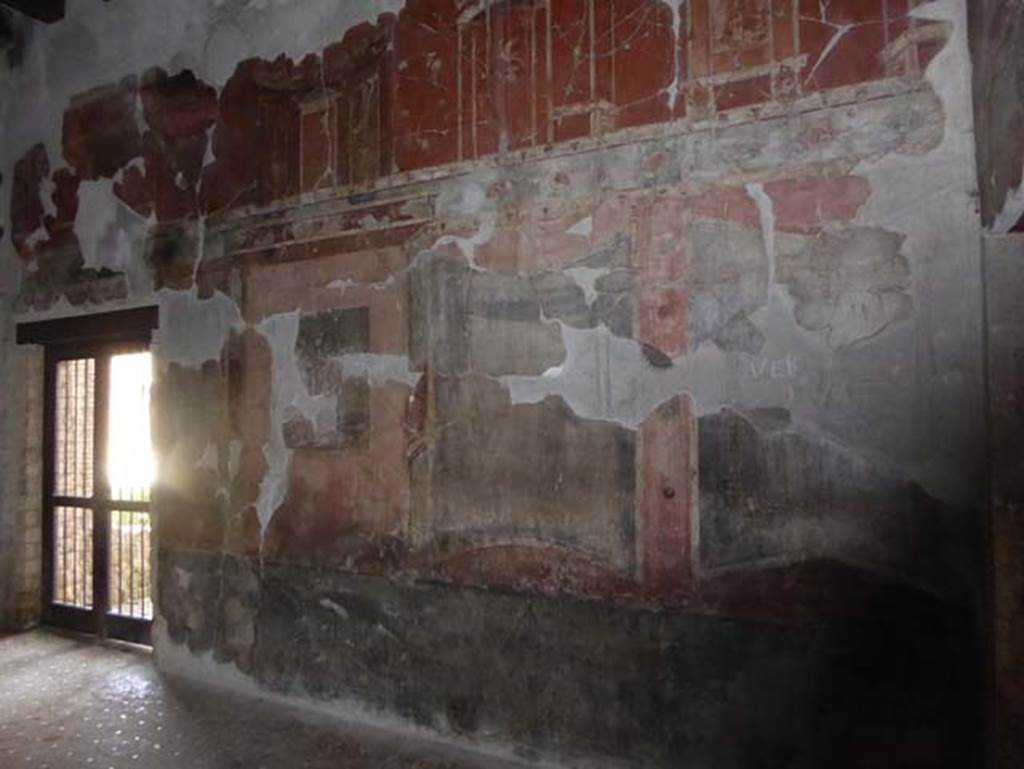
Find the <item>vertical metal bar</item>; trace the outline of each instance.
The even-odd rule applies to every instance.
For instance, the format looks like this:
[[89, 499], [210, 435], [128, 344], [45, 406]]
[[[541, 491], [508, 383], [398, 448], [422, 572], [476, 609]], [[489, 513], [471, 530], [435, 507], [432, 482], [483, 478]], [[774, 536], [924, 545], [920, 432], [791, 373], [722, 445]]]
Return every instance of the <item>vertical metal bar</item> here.
[[127, 565], [131, 556], [130, 515], [125, 513], [119, 513], [120, 527], [120, 534], [124, 547], [124, 551], [121, 557], [120, 570], [119, 578], [123, 587], [124, 595], [121, 608], [122, 613], [130, 614], [131, 610], [131, 596], [130, 569]]
[[[77, 360], [69, 364], [70, 376], [67, 409], [68, 430], [66, 436], [68, 448], [68, 474], [70, 478], [69, 495], [78, 495], [76, 458], [77, 444], [77, 389], [79, 364]], [[73, 514], [74, 508], [64, 507], [64, 535], [67, 541], [68, 553], [64, 566], [68, 579], [69, 585], [66, 597], [68, 604], [77, 605], [74, 581], [75, 551], [75, 523]]]
[[[67, 495], [77, 495], [75, 468], [76, 438], [76, 393], [78, 361], [70, 361], [67, 366], [68, 374], [68, 386], [66, 406], [65, 410], [67, 429], [65, 433], [65, 442], [68, 454], [66, 477], [69, 477]], [[63, 566], [68, 585], [65, 591], [65, 602], [72, 605], [77, 604], [74, 580], [75, 534], [74, 528], [73, 509], [65, 507], [62, 512], [63, 522], [63, 536], [67, 546], [65, 560]]]
[[[88, 444], [88, 433], [86, 425], [90, 416], [88, 383], [90, 374], [89, 360], [85, 359], [80, 362], [79, 380], [80, 378], [79, 416], [76, 420], [76, 433], [80, 433], [80, 441], [75, 442], [79, 444], [78, 469], [80, 496], [87, 496], [90, 492], [87, 474], [89, 467], [87, 461], [91, 448]], [[87, 566], [87, 560], [85, 552], [88, 517], [84, 509], [80, 508], [76, 515], [76, 521], [80, 522], [76, 536], [76, 547], [79, 554], [76, 557], [76, 568], [81, 571], [82, 580], [80, 598], [83, 606], [91, 606], [87, 596], [85, 570]]]
[[[121, 587], [120, 583], [121, 565], [120, 517], [118, 512], [111, 512], [110, 516], [111, 546], [109, 550], [111, 582], [111, 606], [114, 610], [119, 611], [121, 602]], [[114, 531], [117, 531], [117, 542], [114, 546]]]
[[52, 498], [54, 492], [56, 436], [56, 364], [52, 350], [47, 348], [44, 354], [44, 403], [43, 418], [44, 446], [42, 487], [43, 531], [43, 545], [42, 562], [44, 611], [54, 600], [54, 580], [55, 552], [54, 548], [55, 526]]
[[125, 552], [127, 547], [130, 547], [130, 539], [125, 541], [125, 531], [126, 515], [123, 513], [118, 513], [118, 519], [119, 527], [118, 532], [119, 542], [119, 565], [118, 580], [120, 588], [120, 602], [119, 611], [123, 613], [130, 600], [130, 587], [126, 582], [126, 559]]
[[84, 431], [82, 427], [82, 422], [86, 417], [83, 407], [83, 402], [85, 394], [84, 379], [86, 372], [86, 362], [82, 360], [75, 360], [74, 413], [73, 428], [74, 434], [73, 455], [74, 453], [75, 496], [84, 496], [86, 492], [82, 477], [83, 473], [83, 451]]
[[125, 600], [124, 596], [125, 590], [124, 578], [125, 572], [124, 541], [124, 515], [121, 511], [114, 514], [117, 524], [118, 540], [116, 577], [118, 588], [118, 602], [117, 611], [122, 614], [124, 610]]
[[110, 354], [97, 355], [95, 362], [94, 397], [94, 451], [93, 474], [94, 503], [93, 522], [93, 568], [94, 616], [96, 620], [96, 632], [103, 637], [107, 635], [106, 617], [110, 602], [109, 577], [109, 548], [110, 540], [109, 491], [106, 471], [107, 453], [110, 364]]
[[[75, 497], [83, 495], [85, 490], [82, 486], [80, 461], [81, 457], [80, 434], [80, 422], [82, 418], [80, 385], [83, 366], [82, 360], [74, 360], [73, 365], [73, 374], [72, 441], [73, 471], [74, 479], [72, 493]], [[77, 606], [83, 605], [79, 591], [78, 580], [78, 557], [79, 543], [78, 508], [73, 508], [68, 511], [72, 519], [71, 533], [72, 543], [72, 590], [71, 603]]]
[[[69, 442], [68, 419], [68, 409], [69, 386], [68, 377], [71, 365], [66, 363], [62, 365], [61, 421], [62, 427], [61, 436], [62, 466], [61, 464], [62, 493], [69, 494], [68, 473], [68, 448]], [[59, 529], [60, 533], [61, 563], [61, 601], [66, 602], [68, 597], [67, 584], [67, 565], [68, 557], [67, 542], [66, 511], [61, 508]]]
[[91, 602], [88, 589], [88, 579], [86, 571], [88, 564], [88, 559], [86, 549], [88, 545], [88, 516], [84, 508], [79, 508], [78, 512], [78, 516], [80, 523], [81, 541], [79, 546], [81, 552], [79, 569], [80, 573], [81, 591], [81, 596], [83, 605], [91, 607]]
[[65, 538], [63, 514], [63, 508], [57, 508], [57, 525], [56, 530], [57, 534], [58, 558], [57, 564], [59, 585], [59, 591], [57, 597], [58, 601], [63, 602], [66, 600], [66, 589], [65, 566], [66, 555], [65, 550]]
[[81, 556], [80, 560], [81, 596], [83, 606], [90, 608], [92, 607], [92, 601], [90, 589], [88, 548], [90, 543], [89, 531], [90, 523], [88, 512], [86, 508], [79, 508], [77, 513], [80, 519], [81, 539]]
[[[90, 451], [87, 442], [87, 433], [85, 425], [89, 417], [88, 400], [88, 385], [89, 369], [88, 360], [83, 360], [80, 367], [81, 392], [79, 410], [80, 415], [76, 422], [76, 430], [80, 436], [80, 444], [78, 462], [80, 496], [87, 496], [90, 491], [86, 476], [88, 469], [87, 458]], [[75, 557], [81, 562], [80, 566], [84, 571], [85, 563], [84, 544], [86, 519], [84, 509], [80, 509], [77, 517], [79, 530], [76, 536], [76, 545], [79, 555]], [[82, 604], [87, 604], [85, 597], [85, 581], [83, 577], [81, 586]]]
[[68, 494], [72, 496], [79, 496], [81, 492], [78, 486], [78, 469], [77, 465], [78, 439], [77, 420], [79, 416], [78, 411], [79, 400], [78, 391], [80, 364], [80, 360], [74, 360], [69, 363], [70, 376], [67, 409], [68, 423], [69, 427], [66, 437], [68, 448], [68, 466], [67, 471], [70, 479]]
[[73, 520], [74, 556], [72, 566], [72, 579], [74, 587], [74, 598], [73, 603], [77, 606], [85, 606], [84, 593], [84, 580], [82, 580], [81, 586], [79, 581], [80, 561], [79, 553], [81, 548], [79, 536], [84, 533], [84, 526], [80, 526], [81, 508], [76, 507], [71, 509]]
[[57, 494], [68, 494], [66, 474], [67, 458], [66, 411], [67, 377], [68, 365], [65, 361], [57, 364], [58, 372], [59, 391], [57, 396], [58, 400], [59, 428], [56, 447], [59, 458], [59, 468]]
[[140, 513], [136, 513], [135, 516], [138, 528], [136, 538], [139, 554], [139, 565], [136, 582], [136, 587], [138, 599], [138, 616], [142, 617], [144, 614], [144, 587], [143, 583], [144, 565], [144, 550], [143, 546], [144, 530], [142, 521], [144, 516]]
[[92, 480], [95, 464], [95, 456], [94, 445], [95, 441], [94, 428], [95, 406], [94, 402], [95, 396], [95, 359], [90, 358], [87, 367], [87, 374], [88, 390], [86, 399], [88, 410], [88, 417], [86, 421], [87, 429], [87, 443], [90, 461], [87, 470], [89, 483], [88, 488], [88, 495], [93, 496], [95, 492]]
[[131, 522], [128, 528], [129, 567], [127, 571], [129, 595], [129, 613], [134, 614], [135, 605], [134, 572], [134, 513], [128, 513], [128, 520]]
[[149, 614], [145, 602], [149, 594], [149, 586], [148, 582], [147, 569], [150, 556], [149, 545], [150, 516], [147, 512], [143, 517], [144, 525], [142, 532], [143, 536], [143, 553], [142, 574], [143, 606], [143, 615], [148, 618]]
[[[88, 405], [87, 432], [87, 442], [90, 460], [87, 470], [89, 479], [89, 496], [95, 498], [96, 492], [95, 475], [97, 471], [98, 463], [96, 455], [96, 433], [95, 429], [96, 409], [95, 405], [96, 391], [96, 358], [90, 358], [87, 365], [87, 377], [88, 387], [86, 400]], [[96, 528], [97, 522], [95, 509], [91, 508], [88, 513], [90, 525], [89, 531], [90, 535], [87, 545], [89, 555], [88, 570], [90, 586], [91, 605], [95, 607], [97, 594], [95, 582], [93, 575], [95, 567]]]

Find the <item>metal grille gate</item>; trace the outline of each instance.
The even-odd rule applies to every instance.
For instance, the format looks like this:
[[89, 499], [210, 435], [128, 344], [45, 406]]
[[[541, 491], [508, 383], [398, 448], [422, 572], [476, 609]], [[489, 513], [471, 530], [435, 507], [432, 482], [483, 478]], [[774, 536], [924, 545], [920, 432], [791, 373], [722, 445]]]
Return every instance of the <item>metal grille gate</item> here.
[[82, 345], [47, 348], [46, 377], [43, 564], [46, 621], [82, 631], [148, 644], [153, 611], [152, 592], [150, 479], [133, 464], [151, 455], [148, 416], [150, 355], [141, 345], [122, 345], [84, 349]]
[[43, 522], [42, 540], [44, 621], [71, 629], [148, 644], [153, 615], [152, 520], [150, 505], [153, 463], [149, 424], [149, 390], [153, 366], [147, 345], [159, 318], [155, 307], [71, 319], [24, 324], [18, 326], [18, 342], [45, 345], [44, 421], [42, 482]]

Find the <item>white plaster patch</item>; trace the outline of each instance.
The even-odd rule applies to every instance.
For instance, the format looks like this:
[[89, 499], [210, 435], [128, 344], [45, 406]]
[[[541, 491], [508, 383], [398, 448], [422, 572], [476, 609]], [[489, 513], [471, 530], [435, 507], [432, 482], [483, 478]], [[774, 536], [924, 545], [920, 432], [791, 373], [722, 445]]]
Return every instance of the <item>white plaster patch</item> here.
[[469, 217], [477, 215], [484, 210], [487, 204], [487, 194], [483, 185], [471, 180], [460, 180], [445, 188], [438, 197], [436, 205], [436, 213], [439, 218], [446, 217]]
[[228, 469], [230, 478], [232, 482], [237, 475], [240, 464], [242, 446], [239, 440], [232, 440], [229, 445]]
[[775, 242], [775, 233], [776, 227], [774, 211], [774, 203], [765, 190], [763, 184], [747, 184], [746, 191], [757, 207], [759, 214], [764, 246], [769, 266], [769, 272], [768, 281], [769, 285], [775, 282], [776, 263]]
[[145, 159], [141, 156], [137, 156], [124, 166], [117, 171], [113, 177], [115, 184], [123, 183], [127, 171], [131, 169], [136, 169], [144, 176], [146, 172], [146, 164]]
[[[35, 230], [25, 239], [24, 244], [27, 249], [32, 249], [40, 243], [46, 241], [49, 237], [49, 233], [43, 225], [41, 225]], [[37, 268], [38, 265], [34, 262], [31, 262], [30, 265]]]
[[351, 353], [336, 358], [343, 363], [342, 370], [345, 378], [367, 378], [370, 383], [375, 385], [395, 382], [415, 386], [419, 380], [420, 373], [409, 369], [409, 358], [404, 355], [365, 353]]
[[593, 231], [593, 216], [588, 216], [582, 219], [566, 231], [569, 234], [575, 235], [588, 240], [591, 238]]
[[342, 279], [336, 279], [327, 284], [327, 288], [341, 291], [345, 291], [351, 288], [357, 287], [363, 284], [351, 279], [346, 278]]
[[222, 292], [216, 292], [208, 299], [200, 299], [195, 288], [189, 291], [173, 291], [165, 289], [158, 293], [160, 308], [160, 335], [159, 362], [165, 366], [172, 363], [196, 368], [209, 360], [218, 360], [231, 331], [241, 331], [245, 325], [234, 302]]
[[58, 212], [53, 197], [56, 190], [56, 185], [50, 177], [46, 177], [40, 181], [39, 188], [39, 198], [43, 208], [44, 216], [56, 217]]
[[[391, 273], [385, 280], [371, 283], [366, 283], [353, 280], [348, 278], [336, 279], [327, 284], [327, 288], [341, 291], [343, 292], [353, 288], [364, 288], [368, 287], [377, 290], [382, 290], [390, 286], [396, 281], [397, 277], [395, 273]], [[400, 274], [403, 275], [409, 268], [405, 268]]]
[[[216, 122], [206, 130], [206, 143], [202, 167], [204, 169], [216, 162], [216, 157], [213, 150], [213, 137], [216, 126]], [[202, 175], [200, 175], [199, 186], [200, 190], [202, 185]]]
[[113, 192], [113, 180], [101, 179], [93, 181], [81, 181], [78, 192], [78, 208], [74, 224], [74, 230], [79, 242], [84, 265], [98, 270], [104, 268], [117, 272], [128, 272], [133, 268], [136, 257], [136, 248], [142, 243], [150, 221], [143, 218], [120, 201]]
[[563, 269], [562, 272], [572, 278], [583, 291], [588, 305], [593, 304], [597, 297], [596, 282], [601, 278], [608, 275], [611, 271], [608, 267], [598, 268], [574, 267]]
[[219, 467], [219, 454], [217, 446], [212, 443], [208, 443], [202, 455], [195, 465], [196, 469], [206, 469], [217, 474]]
[[344, 620], [348, 620], [350, 616], [348, 611], [344, 607], [332, 600], [326, 597], [319, 600], [319, 605], [335, 614]]
[[682, 26], [682, 14], [680, 8], [681, 2], [667, 2], [672, 14], [673, 38], [674, 36], [673, 50], [674, 68], [673, 79], [667, 89], [670, 110], [674, 113], [680, 91], [680, 57]]
[[493, 238], [496, 227], [496, 215], [491, 213], [480, 215], [478, 231], [470, 238], [452, 235], [441, 236], [432, 247], [436, 248], [453, 244], [458, 248], [471, 266], [475, 269], [480, 269], [476, 262], [475, 255], [476, 247], [487, 243]]
[[1008, 193], [1002, 209], [994, 220], [991, 231], [996, 234], [1004, 234], [1010, 232], [1014, 226], [1024, 218], [1024, 183], [1020, 187]]
[[262, 451], [267, 462], [267, 470], [260, 484], [256, 507], [261, 529], [261, 539], [276, 510], [284, 500], [287, 490], [287, 472], [292, 452], [285, 446], [283, 426], [286, 410], [291, 407], [306, 394], [297, 365], [294, 350], [299, 328], [299, 312], [271, 316], [260, 323], [256, 330], [267, 339], [272, 353], [273, 371], [271, 382], [271, 426], [269, 438]]
[[671, 368], [652, 368], [637, 341], [612, 335], [604, 326], [594, 329], [574, 329], [559, 321], [566, 350], [565, 362], [541, 376], [503, 376], [500, 381], [509, 389], [512, 403], [536, 403], [551, 395], [563, 398], [574, 413], [583, 418], [615, 422], [636, 430], [659, 405], [680, 394], [692, 395], [697, 415], [715, 412], [726, 405], [744, 408], [786, 408], [796, 415], [812, 416], [821, 405], [802, 394], [807, 384], [821, 377], [830, 353], [813, 334], [800, 328], [794, 320], [791, 303], [784, 290], [769, 290], [766, 305], [752, 318], [765, 332], [768, 342], [758, 355], [724, 351], [712, 344], [703, 344], [699, 349], [674, 360]]
[[193, 282], [198, 285], [199, 271], [205, 256], [206, 238], [206, 231], [207, 213], [201, 213], [196, 220], [196, 247], [197, 253], [193, 268]]
[[179, 566], [175, 566], [175, 573], [179, 587], [183, 590], [187, 591], [191, 585], [192, 579], [192, 575], [187, 571]]

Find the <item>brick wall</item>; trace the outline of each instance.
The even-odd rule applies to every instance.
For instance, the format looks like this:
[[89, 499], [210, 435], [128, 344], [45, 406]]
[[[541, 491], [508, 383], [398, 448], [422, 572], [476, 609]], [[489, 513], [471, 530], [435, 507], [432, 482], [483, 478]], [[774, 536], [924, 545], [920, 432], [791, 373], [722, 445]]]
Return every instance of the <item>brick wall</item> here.
[[5, 319], [0, 368], [3, 373], [5, 395], [0, 413], [0, 578], [4, 584], [0, 592], [0, 628], [24, 628], [37, 623], [40, 614], [41, 574], [41, 511], [40, 486], [42, 466], [42, 349], [13, 346], [13, 323]]

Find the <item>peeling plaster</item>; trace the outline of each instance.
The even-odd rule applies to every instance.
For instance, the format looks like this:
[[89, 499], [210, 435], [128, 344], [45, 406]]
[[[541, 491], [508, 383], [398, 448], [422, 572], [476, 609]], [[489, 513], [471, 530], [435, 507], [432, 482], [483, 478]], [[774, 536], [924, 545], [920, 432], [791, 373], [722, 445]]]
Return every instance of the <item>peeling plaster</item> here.
[[202, 455], [195, 464], [196, 469], [206, 469], [216, 473], [219, 471], [219, 453], [216, 444], [208, 443]]
[[[665, 368], [654, 367], [638, 342], [598, 329], [575, 329], [557, 321], [567, 357], [538, 376], [500, 377], [516, 404], [560, 396], [579, 417], [613, 422], [637, 431], [657, 408], [680, 394], [692, 394], [698, 415], [710, 414], [727, 405], [741, 409], [782, 408], [793, 415], [794, 426], [883, 467], [893, 461], [901, 477], [909, 470], [942, 490], [941, 495], [956, 496], [962, 483], [948, 470], [961, 460], [961, 431], [974, 419], [969, 407], [974, 393], [964, 381], [972, 375], [970, 298], [956, 306], [955, 295], [973, 290], [972, 236], [977, 236], [968, 216], [972, 143], [964, 126], [963, 97], [970, 93], [959, 76], [966, 66], [958, 40], [960, 3], [952, 0], [917, 11], [920, 15], [946, 12], [954, 19], [955, 43], [937, 59], [928, 72], [942, 98], [946, 122], [943, 143], [926, 156], [902, 150], [856, 169], [871, 181], [872, 198], [862, 211], [857, 224], [904, 234], [914, 275], [914, 303], [921, 311], [912, 323], [857, 327], [854, 339], [841, 336], [833, 347], [856, 341], [858, 349], [830, 349], [829, 341], [796, 323], [794, 298], [776, 281], [776, 251], [786, 254], [787, 237], [776, 233], [776, 209], [762, 182], [746, 185], [746, 194], [756, 204], [769, 273], [766, 287], [759, 286], [756, 306], [744, 308], [744, 317], [765, 336], [758, 354], [725, 350], [713, 338], [703, 339]], [[402, 2], [334, 4], [315, 0], [310, 15], [290, 13], [295, 0], [215, 0], [190, 3], [207, 11], [210, 35], [184, 43], [172, 18], [166, 51], [146, 52], [146, 65], [173, 51], [166, 67], [190, 66], [210, 83], [221, 84], [242, 58], [338, 39], [345, 27], [330, 22]], [[272, 354], [270, 434], [263, 450], [269, 468], [260, 483], [256, 507], [262, 536], [287, 494], [292, 451], [285, 446], [284, 425], [295, 412], [315, 422], [336, 419], [337, 402], [325, 396], [310, 396], [295, 352], [301, 314], [272, 315], [255, 328], [266, 338]], [[705, 131], [664, 143], [679, 157], [675, 169], [685, 181], [767, 178], [781, 169], [804, 168], [813, 163], [802, 155], [794, 159], [793, 140], [778, 124], [767, 120], [727, 132]], [[236, 302], [222, 292], [201, 300], [196, 291], [158, 293], [162, 311], [158, 361], [194, 367], [219, 358], [230, 333], [245, 328]], [[76, 228], [89, 267], [143, 263], [132, 252], [143, 241], [149, 223], [123, 224], [110, 182], [84, 184]], [[455, 245], [476, 270], [476, 249], [493, 238], [498, 220], [495, 204], [487, 192], [496, 174], [478, 168], [470, 177], [439, 184], [438, 219], [464, 218], [479, 225], [475, 235], [439, 237], [434, 246]], [[868, 154], [888, 139], [864, 115], [890, 107], [864, 104], [847, 111], [849, 123], [859, 130], [822, 149], [816, 161], [846, 169], [852, 158]], [[589, 157], [559, 161], [564, 169], [591, 164], [590, 188], [633, 187], [638, 146], [602, 150]], [[345, 377], [365, 377], [371, 383], [399, 382], [415, 386], [420, 378], [404, 355], [349, 354], [337, 357]], [[162, 666], [185, 674], [221, 676], [233, 689], [252, 687], [251, 679], [216, 664], [212, 658], [189, 655], [167, 639], [160, 618], [154, 631]], [[597, 298], [596, 282], [609, 271], [573, 267], [564, 270], [583, 290], [589, 304]], [[250, 30], [250, 11], [287, 15], [288, 25], [259, 17], [266, 29]], [[207, 446], [197, 466], [216, 469], [223, 461], [216, 446]], [[593, 218], [585, 218], [565, 231], [589, 241], [593, 234]], [[199, 221], [194, 275], [205, 259], [205, 218]], [[238, 469], [242, 446], [236, 440], [229, 447], [228, 468], [233, 478]], [[97, 60], [109, 56], [95, 42], [111, 36], [82, 41], [83, 51]], [[890, 434], [907, 433], [921, 446], [884, 446]], [[813, 68], [812, 76], [850, 27], [840, 27]], [[675, 47], [676, 77], [667, 92], [674, 106], [680, 91], [679, 47]], [[680, 4], [670, 3], [677, 43], [681, 33]], [[326, 597], [318, 603], [343, 618], [348, 610]], [[111, 13], [134, 18], [145, 11], [111, 5]], [[116, 64], [117, 74], [139, 69], [130, 56]], [[914, 426], [886, 421], [887, 409], [894, 409]], [[924, 309], [954, 307], [950, 316], [932, 318]], [[934, 467], [916, 467], [917, 457], [939, 456]], [[356, 285], [344, 279], [328, 285], [342, 292]], [[132, 301], [144, 296], [151, 288], [133, 286]], [[876, 434], [868, 435], [855, 423], [862, 418]], [[207, 142], [204, 165], [213, 160], [212, 143]], [[147, 15], [148, 30], [156, 25], [159, 14]], [[860, 306], [841, 307], [852, 317]], [[758, 235], [748, 228], [755, 250]]]
[[338, 616], [343, 620], [349, 619], [349, 612], [342, 606], [328, 598], [322, 598], [319, 602], [320, 606], [332, 612]]
[[[25, 246], [30, 249], [34, 248], [40, 243], [47, 241], [50, 235], [42, 224], [25, 240]], [[33, 269], [37, 267], [34, 262], [29, 264], [29, 269]]]
[[758, 209], [764, 243], [764, 247], [769, 267], [768, 281], [771, 285], [775, 282], [776, 266], [775, 239], [775, 226], [774, 204], [765, 191], [763, 184], [757, 183], [747, 185], [746, 189], [749, 196], [755, 203]]
[[696, 415], [712, 413], [725, 406], [741, 408], [785, 408], [797, 415], [813, 416], [814, 404], [800, 397], [799, 392], [826, 369], [829, 352], [813, 335], [795, 325], [790, 301], [779, 291], [772, 291], [764, 308], [752, 319], [766, 330], [769, 342], [760, 354], [727, 352], [710, 343], [674, 360], [670, 368], [654, 368], [648, 363], [640, 343], [611, 334], [604, 326], [594, 329], [575, 329], [559, 321], [567, 354], [564, 363], [539, 377], [503, 376], [500, 381], [508, 387], [513, 403], [536, 403], [551, 395], [560, 396], [580, 418], [611, 421], [636, 430], [660, 405], [683, 393], [693, 397]]
[[310, 398], [304, 387], [294, 351], [299, 329], [299, 312], [270, 316], [255, 327], [267, 340], [272, 353], [273, 369], [271, 389], [271, 426], [269, 440], [264, 446], [263, 451], [267, 464], [267, 470], [260, 484], [256, 507], [261, 529], [261, 540], [275, 512], [284, 500], [287, 490], [287, 473], [292, 451], [286, 448], [283, 427], [288, 409], [295, 407], [298, 402], [315, 413], [315, 409], [310, 409]]
[[569, 234], [576, 235], [587, 240], [591, 238], [593, 231], [593, 216], [586, 216], [566, 231]]
[[422, 373], [409, 369], [409, 358], [403, 355], [364, 353], [350, 353], [335, 358], [343, 364], [342, 368], [344, 378], [366, 378], [371, 385], [379, 385], [393, 382], [405, 384], [411, 387], [415, 387]]
[[674, 114], [680, 91], [680, 72], [681, 64], [680, 60], [681, 36], [683, 34], [682, 13], [680, 9], [681, 0], [669, 0], [667, 3], [672, 15], [673, 39], [673, 57], [674, 61], [673, 72], [673, 81], [668, 87], [667, 91], [669, 98], [669, 108]]
[[1024, 183], [1021, 186], [1008, 192], [1003, 207], [996, 217], [990, 231], [995, 234], [1004, 234], [1010, 232], [1024, 217]]
[[53, 200], [53, 196], [56, 190], [56, 185], [53, 180], [51, 175], [48, 175], [41, 180], [39, 190], [39, 196], [43, 207], [44, 217], [56, 217], [58, 212], [55, 204]]
[[242, 448], [241, 442], [235, 439], [229, 443], [228, 470], [230, 480], [232, 481], [236, 478], [240, 464]]
[[[97, 269], [105, 269], [145, 278], [145, 269], [140, 274], [141, 250], [147, 230], [154, 220], [143, 218], [122, 203], [113, 192], [114, 181], [110, 179], [100, 179], [93, 181], [87, 180], [80, 183], [78, 191], [78, 208], [73, 229], [78, 239], [85, 266]], [[136, 288], [142, 289], [137, 280], [132, 282]]]
[[231, 299], [221, 292], [217, 292], [207, 299], [200, 299], [194, 287], [191, 291], [177, 291], [163, 290], [158, 293], [160, 305], [160, 340], [157, 361], [163, 368], [173, 363], [188, 367], [198, 367], [209, 360], [218, 360], [231, 331], [242, 331], [245, 326], [237, 307]]
[[458, 179], [444, 188], [438, 197], [435, 206], [435, 214], [438, 218], [459, 217], [469, 217], [474, 216], [485, 210], [488, 204], [486, 184], [493, 179], [482, 179], [478, 181]]
[[[876, 355], [896, 355], [920, 361], [919, 382], [899, 382], [890, 394], [913, 412], [925, 392], [932, 415], [927, 429], [921, 431], [916, 456], [904, 458], [904, 469], [936, 497], [962, 497], [975, 481], [976, 469], [962, 458], [982, 456], [981, 436], [975, 426], [982, 423], [981, 242], [975, 195], [977, 188], [970, 56], [968, 52], [966, 6], [961, 0], [935, 0], [917, 7], [912, 13], [915, 17], [949, 23], [949, 40], [924, 74], [941, 101], [945, 122], [942, 142], [925, 154], [914, 157], [892, 155], [860, 164], [855, 171], [869, 179], [872, 194], [857, 220], [904, 235], [901, 251], [910, 263], [912, 274], [911, 296], [917, 311], [915, 337], [911, 340], [896, 326], [872, 342]], [[896, 354], [896, 343], [904, 348]]]
[[472, 269], [482, 271], [475, 259], [476, 247], [487, 244], [493, 237], [496, 230], [497, 215], [492, 213], [486, 213], [479, 216], [479, 227], [476, 233], [471, 237], [466, 237], [451, 235], [442, 236], [435, 241], [433, 248], [437, 249], [449, 245], [455, 245], [465, 258]]
[[597, 281], [611, 273], [612, 269], [607, 267], [599, 268], [575, 267], [562, 269], [562, 272], [572, 278], [583, 291], [588, 305], [592, 305], [596, 299], [598, 294], [596, 287]]
[[[13, 164], [34, 144], [41, 141], [55, 167], [61, 165], [63, 112], [74, 96], [102, 84], [158, 66], [172, 72], [189, 69], [206, 82], [220, 89], [233, 73], [238, 63], [253, 56], [272, 60], [284, 53], [296, 61], [340, 39], [346, 30], [362, 22], [375, 22], [380, 14], [396, 13], [404, 7], [404, 0], [284, 0], [263, 4], [244, 3], [240, 0], [181, 0], [168, 7], [134, 3], [96, 3], [74, 0], [68, 4], [63, 22], [47, 25], [24, 21], [31, 29], [31, 42], [20, 65], [6, 73], [5, 87], [0, 94], [0, 174], [4, 180], [13, 178]], [[23, 269], [8, 237], [0, 241], [0, 285], [18, 286]], [[103, 265], [119, 259], [145, 231], [131, 227], [124, 237], [108, 233], [108, 245], [113, 244], [118, 254], [109, 258], [95, 247], [86, 260]], [[9, 232], [10, 184], [0, 185], [0, 227]], [[114, 219], [97, 199], [97, 209], [88, 215], [103, 214], [90, 231], [93, 236]], [[131, 299], [138, 300], [152, 288], [130, 280]], [[44, 188], [42, 198], [48, 213], [53, 213], [49, 191]], [[213, 161], [212, 142], [208, 141], [204, 166]], [[137, 106], [136, 119], [144, 126], [145, 120]], [[84, 183], [79, 196], [88, 195]]]

